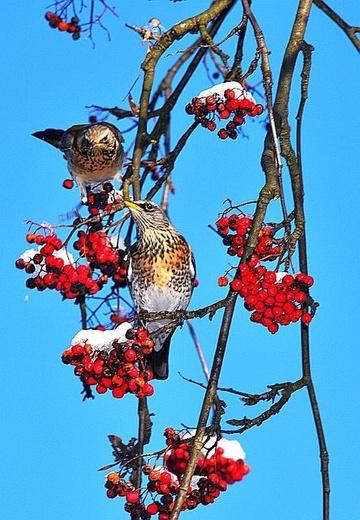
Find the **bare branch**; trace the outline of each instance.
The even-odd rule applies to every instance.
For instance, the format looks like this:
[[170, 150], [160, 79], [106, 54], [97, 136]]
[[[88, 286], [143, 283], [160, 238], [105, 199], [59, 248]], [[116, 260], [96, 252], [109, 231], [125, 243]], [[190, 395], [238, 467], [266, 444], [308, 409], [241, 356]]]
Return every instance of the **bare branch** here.
[[334, 11], [322, 0], [314, 0], [314, 4], [321, 10], [342, 29], [354, 45], [356, 49], [360, 52], [360, 40], [357, 34], [360, 33], [360, 26], [351, 26], [347, 23]]

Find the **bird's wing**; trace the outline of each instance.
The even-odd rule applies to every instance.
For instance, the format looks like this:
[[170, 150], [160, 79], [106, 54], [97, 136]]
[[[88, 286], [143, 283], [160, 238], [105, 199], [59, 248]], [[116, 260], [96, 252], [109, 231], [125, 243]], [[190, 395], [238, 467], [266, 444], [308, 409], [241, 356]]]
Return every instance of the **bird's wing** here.
[[63, 151], [67, 150], [73, 146], [75, 136], [81, 132], [82, 130], [86, 131], [86, 130], [90, 125], [73, 125], [73, 126], [66, 130], [63, 134], [60, 147]]

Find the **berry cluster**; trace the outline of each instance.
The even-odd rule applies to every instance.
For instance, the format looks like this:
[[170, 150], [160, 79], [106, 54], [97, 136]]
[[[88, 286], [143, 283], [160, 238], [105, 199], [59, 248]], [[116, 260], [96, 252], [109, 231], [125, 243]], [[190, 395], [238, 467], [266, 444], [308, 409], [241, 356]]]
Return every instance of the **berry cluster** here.
[[[227, 253], [231, 256], [236, 256], [241, 257], [244, 251], [247, 241], [252, 222], [252, 218], [247, 216], [235, 214], [228, 216], [223, 215], [216, 223], [217, 231], [223, 238], [223, 243], [228, 246]], [[263, 226], [258, 237], [258, 241], [251, 260], [251, 264], [255, 265], [261, 260], [267, 260], [271, 261], [278, 257], [281, 253], [281, 248], [277, 243], [278, 241], [273, 237], [274, 231], [271, 226]]]
[[[232, 457], [233, 443], [225, 439], [215, 440], [211, 438], [201, 452], [195, 471], [195, 475], [206, 476], [208, 477], [214, 474], [220, 479], [224, 480], [227, 484], [231, 484], [242, 479], [244, 475], [248, 473], [250, 469], [245, 463], [243, 459], [245, 455], [243, 451], [237, 451], [235, 455], [241, 457], [235, 461]], [[191, 446], [186, 437], [181, 438], [181, 436], [175, 432], [173, 428], [166, 428], [165, 435], [167, 439], [167, 444], [170, 448], [166, 453], [164, 459], [167, 469], [179, 477], [183, 475], [190, 457]], [[236, 440], [234, 444], [238, 445]], [[229, 445], [231, 447], [229, 452]]]
[[107, 276], [102, 274], [95, 279], [94, 274], [89, 265], [76, 265], [71, 254], [66, 251], [63, 247], [62, 241], [54, 232], [47, 235], [31, 233], [26, 234], [27, 242], [36, 244], [40, 247], [37, 251], [33, 249], [25, 251], [23, 255], [15, 261], [16, 268], [23, 269], [32, 276], [26, 280], [26, 285], [30, 290], [35, 288], [41, 291], [48, 289], [54, 289], [58, 291], [62, 294], [63, 298], [74, 299], [87, 295], [92, 295], [97, 293], [107, 281]]
[[186, 105], [185, 110], [189, 115], [194, 115], [195, 121], [198, 121], [205, 128], [211, 131], [215, 131], [217, 127], [215, 117], [221, 120], [227, 120], [231, 117], [225, 127], [220, 129], [217, 134], [221, 139], [225, 139], [229, 137], [235, 140], [238, 136], [238, 128], [245, 123], [245, 116], [254, 117], [263, 113], [263, 106], [260, 104], [256, 104], [254, 99], [250, 93], [244, 90], [242, 86], [236, 82], [229, 82], [217, 85], [205, 91], [201, 92], [198, 96], [193, 98], [191, 103]]
[[252, 312], [250, 318], [253, 322], [262, 324], [273, 334], [277, 332], [280, 325], [286, 326], [301, 319], [305, 324], [309, 324], [312, 319], [312, 315], [304, 309], [304, 304], [308, 297], [308, 290], [313, 284], [313, 277], [300, 273], [293, 275], [286, 273], [276, 273], [270, 270], [267, 270], [265, 266], [251, 267], [247, 264], [240, 264], [235, 277], [230, 284], [231, 289], [237, 292], [240, 296], [244, 298], [244, 304], [247, 309]]
[[[120, 472], [112, 472], [107, 475], [105, 484], [108, 498], [114, 498], [118, 496], [126, 497], [125, 510], [130, 513], [132, 519], [148, 520], [156, 514], [159, 520], [168, 520], [174, 507], [180, 484], [180, 480], [183, 475], [190, 456], [191, 446], [187, 441], [172, 428], [166, 428], [165, 434], [169, 448], [166, 453], [164, 459], [165, 466], [154, 467], [149, 464], [144, 465], [143, 472], [148, 478], [147, 486], [143, 489], [134, 489], [132, 484], [124, 479]], [[201, 504], [206, 505], [213, 503], [220, 493], [226, 491], [228, 485], [240, 480], [249, 472], [250, 468], [245, 464], [243, 459], [235, 460], [224, 456], [224, 449], [219, 446], [213, 449], [211, 455], [205, 446], [201, 454], [195, 474], [188, 489], [182, 509], [192, 510]], [[236, 443], [242, 452], [240, 445], [234, 441], [227, 441], [221, 438], [220, 442], [232, 444]], [[149, 504], [145, 503], [146, 499], [152, 500]]]
[[106, 492], [108, 498], [114, 498], [117, 496], [126, 497], [127, 502], [132, 503], [138, 503], [140, 496], [138, 492], [134, 490], [134, 486], [123, 478], [116, 472], [110, 472], [106, 477], [105, 487], [107, 491]]
[[62, 32], [67, 32], [71, 34], [74, 40], [78, 40], [80, 37], [81, 28], [79, 24], [79, 20], [78, 17], [74, 16], [71, 18], [70, 22], [68, 22], [55, 13], [49, 11], [45, 13], [45, 18], [48, 22], [51, 28], [56, 28]]
[[113, 242], [111, 238], [103, 231], [90, 228], [88, 232], [80, 230], [77, 235], [77, 239], [73, 245], [74, 249], [80, 252], [81, 256], [85, 257], [88, 262], [91, 270], [99, 269], [102, 274], [112, 278], [116, 286], [125, 286], [126, 282], [127, 267], [124, 259], [125, 253], [124, 249], [119, 249], [117, 244]]
[[91, 191], [89, 188], [87, 191], [87, 199], [85, 203], [87, 205], [89, 213], [92, 215], [98, 215], [102, 211], [110, 210], [113, 205], [121, 201], [121, 198], [118, 191], [114, 189], [113, 183], [107, 182], [101, 185], [101, 190], [96, 190], [96, 187]]
[[[300, 273], [293, 275], [283, 272], [275, 272], [260, 264], [261, 261], [272, 261], [279, 257], [282, 251], [278, 240], [274, 238], [275, 229], [270, 226], [263, 226], [259, 234], [257, 244], [253, 253], [246, 264], [239, 264], [234, 278], [230, 284], [231, 289], [239, 294], [244, 300], [244, 305], [246, 309], [252, 312], [250, 318], [253, 322], [262, 324], [273, 334], [277, 332], [280, 325], [287, 325], [301, 319], [303, 323], [308, 324], [312, 321], [312, 314], [307, 311], [307, 302], [309, 298], [309, 288], [314, 284], [313, 277]], [[248, 234], [251, 228], [252, 218], [241, 215], [234, 214], [221, 216], [216, 223], [217, 231], [223, 239], [223, 243], [228, 247], [227, 253], [231, 256], [242, 257], [248, 238]], [[225, 286], [229, 283], [227, 276], [219, 276], [218, 281], [218, 286]]]
[[154, 388], [149, 382], [153, 377], [152, 371], [145, 370], [144, 357], [152, 352], [154, 343], [148, 336], [147, 330], [140, 328], [133, 328], [126, 331], [126, 341], [113, 340], [110, 346], [104, 344], [104, 348], [94, 347], [89, 343], [82, 342], [74, 344], [62, 354], [62, 361], [73, 366], [75, 375], [79, 377], [84, 384], [91, 386], [95, 385], [98, 393], [103, 394], [110, 390], [115, 398], [121, 398], [127, 393], [135, 394], [139, 399], [154, 394]]

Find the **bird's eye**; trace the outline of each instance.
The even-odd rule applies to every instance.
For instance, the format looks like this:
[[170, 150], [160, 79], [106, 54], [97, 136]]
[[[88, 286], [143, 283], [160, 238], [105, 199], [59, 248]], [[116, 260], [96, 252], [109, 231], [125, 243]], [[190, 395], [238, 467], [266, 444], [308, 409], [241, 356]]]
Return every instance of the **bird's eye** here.
[[102, 143], [107, 143], [108, 141], [108, 136], [107, 135], [103, 137], [100, 141]]
[[154, 207], [152, 203], [150, 202], [146, 202], [144, 206], [145, 211], [146, 211], [150, 212], [154, 210]]

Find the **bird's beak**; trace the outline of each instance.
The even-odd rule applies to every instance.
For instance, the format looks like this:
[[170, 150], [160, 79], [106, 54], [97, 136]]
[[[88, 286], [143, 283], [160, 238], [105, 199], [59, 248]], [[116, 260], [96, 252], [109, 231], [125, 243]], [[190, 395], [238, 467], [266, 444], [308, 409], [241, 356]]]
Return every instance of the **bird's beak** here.
[[139, 210], [140, 208], [140, 206], [133, 202], [129, 201], [124, 201], [125, 208], [126, 207], [130, 209]]

